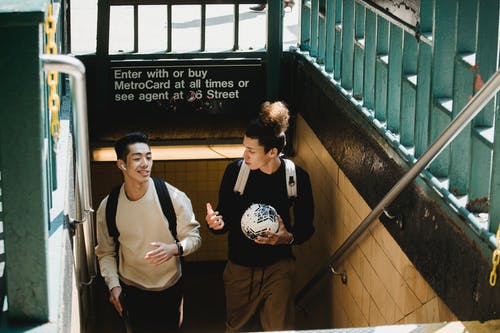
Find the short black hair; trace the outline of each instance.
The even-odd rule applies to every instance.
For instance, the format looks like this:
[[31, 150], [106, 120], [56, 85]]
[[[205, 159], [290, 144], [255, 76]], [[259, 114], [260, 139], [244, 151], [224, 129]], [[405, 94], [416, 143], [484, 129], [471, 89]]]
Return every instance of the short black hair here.
[[118, 159], [125, 161], [129, 152], [129, 145], [137, 143], [146, 143], [149, 147], [149, 140], [146, 134], [139, 132], [132, 132], [134, 133], [129, 133], [119, 139], [115, 144], [115, 151]]

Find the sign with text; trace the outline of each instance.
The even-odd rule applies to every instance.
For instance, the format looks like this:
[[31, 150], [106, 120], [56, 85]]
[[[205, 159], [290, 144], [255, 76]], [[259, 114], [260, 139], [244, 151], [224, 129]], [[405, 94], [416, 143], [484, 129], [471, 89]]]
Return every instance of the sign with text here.
[[211, 114], [228, 114], [245, 112], [250, 107], [257, 107], [265, 98], [265, 76], [260, 59], [225, 59], [223, 60], [152, 60], [130, 61], [112, 61], [110, 70], [111, 94], [111, 106], [113, 110], [146, 112], [150, 110], [168, 113], [177, 112], [195, 112]]

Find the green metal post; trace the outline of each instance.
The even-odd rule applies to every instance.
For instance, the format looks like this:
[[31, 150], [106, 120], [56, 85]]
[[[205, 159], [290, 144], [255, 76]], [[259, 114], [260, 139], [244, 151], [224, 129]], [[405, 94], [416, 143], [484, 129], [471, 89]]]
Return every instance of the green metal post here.
[[[499, 227], [500, 223], [500, 145], [495, 145], [493, 151], [493, 163], [491, 184], [490, 193], [490, 200], [489, 223], [489, 231], [492, 233], [496, 233]], [[500, 140], [500, 94], [497, 94], [496, 99], [495, 133], [496, 140]]]
[[280, 69], [282, 52], [282, 27], [283, 5], [282, 1], [269, 1], [268, 6], [268, 25], [267, 48], [266, 80], [267, 84], [267, 96], [268, 100], [276, 100], [279, 96]]
[[364, 60], [364, 48], [365, 26], [365, 8], [361, 3], [355, 2], [355, 27], [354, 38], [355, 42], [354, 47], [354, 61], [353, 84], [353, 96], [357, 99], [361, 99], [363, 94], [363, 88]]
[[[500, 37], [499, 35], [500, 15], [500, 4], [498, 0], [481, 0], [479, 6], [478, 29], [477, 55], [478, 72], [485, 83], [490, 78], [499, 67], [499, 52], [498, 48], [492, 47], [492, 41], [498, 41]], [[487, 105], [479, 115], [482, 125], [488, 126], [494, 117], [495, 121], [494, 132], [494, 137], [497, 142], [493, 145], [492, 178], [490, 181], [490, 217], [489, 232], [496, 233], [500, 223], [500, 148], [498, 141], [500, 138], [500, 114], [499, 110], [500, 96], [498, 93], [496, 99], [487, 104]]]
[[354, 0], [344, 0], [343, 8], [342, 29], [342, 49], [341, 72], [341, 86], [347, 90], [353, 90], [353, 84], [354, 50], [354, 32], [355, 28], [354, 11]]
[[381, 122], [385, 122], [387, 118], [387, 100], [388, 78], [388, 63], [389, 41], [389, 22], [384, 18], [378, 15], [377, 20], [377, 37], [376, 52], [375, 81], [375, 117]]
[[389, 71], [388, 94], [387, 110], [388, 116], [387, 128], [393, 133], [400, 134], [400, 113], [406, 111], [401, 109], [401, 93], [402, 71], [403, 34], [402, 29], [392, 24], [390, 28]]
[[325, 70], [330, 73], [332, 73], [334, 68], [334, 60], [335, 26], [335, 0], [327, 0], [326, 3], [326, 41]]
[[367, 108], [373, 110], [375, 106], [375, 74], [376, 52], [377, 28], [377, 15], [372, 11], [367, 8], [365, 18], [365, 48], [364, 71], [364, 75], [363, 102]]
[[336, 81], [340, 81], [341, 75], [341, 67], [342, 45], [342, 10], [343, 2], [344, 1], [340, 0], [335, 1], [336, 5], [335, 12], [335, 42], [334, 50], [335, 48], [334, 55], [334, 78]]
[[403, 36], [403, 51], [402, 74], [403, 78], [402, 83], [401, 106], [400, 141], [403, 146], [408, 147], [414, 147], [415, 125], [416, 90], [417, 57], [418, 51], [418, 47], [416, 39], [412, 34], [405, 32]]
[[[314, 57], [318, 56], [317, 55], [318, 49], [318, 39], [319, 5], [319, 0], [311, 0], [311, 18], [310, 41], [310, 55]], [[279, 2], [281, 1], [277, 1], [275, 2]]]
[[[432, 98], [430, 124], [430, 139], [432, 142], [441, 134], [451, 121], [452, 117], [450, 103], [452, 103], [453, 78], [454, 68], [453, 69], [456, 46], [456, 6], [456, 0], [447, 0], [445, 1], [436, 1], [434, 9], [433, 53], [432, 72]], [[449, 173], [450, 159], [450, 148], [446, 148], [431, 164], [429, 168], [432, 173], [438, 177], [447, 177]]]
[[[485, 82], [495, 73], [498, 68], [498, 48], [492, 47], [499, 38], [499, 11], [500, 4], [498, 0], [480, 0], [479, 5], [477, 36], [477, 44], [476, 63], [478, 66], [477, 72], [481, 75], [483, 81]], [[476, 118], [473, 124], [480, 126], [492, 126], [494, 114], [494, 103], [490, 102]]]
[[418, 54], [417, 79], [418, 81], [416, 99], [415, 134], [415, 157], [419, 157], [426, 151], [429, 144], [428, 126], [430, 111], [430, 102], [431, 70], [431, 66], [432, 50], [431, 46], [425, 43], [420, 43]]
[[325, 62], [326, 37], [326, 25], [325, 18], [320, 15], [318, 17], [318, 46], [317, 63], [320, 64], [324, 64]]
[[[457, 11], [457, 55], [455, 59], [453, 91], [453, 105], [452, 114], [454, 119], [467, 103], [469, 99], [473, 94], [473, 80], [474, 74], [472, 68], [473, 64], [471, 55], [475, 52], [475, 48], [477, 16], [477, 0], [459, 0]], [[465, 195], [469, 193], [469, 184], [471, 168], [471, 163], [462, 163], [471, 160], [471, 127], [469, 124], [458, 137], [450, 145], [451, 152], [450, 169], [450, 182], [449, 187], [450, 191], [456, 195]]]
[[309, 50], [310, 46], [310, 41], [311, 35], [310, 31], [311, 23], [311, 8], [307, 5], [305, 1], [302, 1], [301, 15], [300, 26], [301, 26], [300, 33], [300, 50], [305, 51]]
[[47, 171], [48, 138], [44, 137], [43, 102], [43, 90], [44, 78], [39, 59], [39, 54], [44, 52], [43, 43], [43, 23], [49, 0], [20, 1], [14, 0], [4, 0], [0, 5], [0, 41], [4, 46], [0, 55], [0, 69], [2, 76], [0, 83], [3, 104], [0, 110], [1, 127], [0, 136], [0, 167], [2, 175], [2, 199], [6, 260], [7, 291], [9, 308], [8, 315], [10, 320], [17, 321], [46, 322], [49, 316], [47, 257], [48, 253], [48, 187], [46, 175]]

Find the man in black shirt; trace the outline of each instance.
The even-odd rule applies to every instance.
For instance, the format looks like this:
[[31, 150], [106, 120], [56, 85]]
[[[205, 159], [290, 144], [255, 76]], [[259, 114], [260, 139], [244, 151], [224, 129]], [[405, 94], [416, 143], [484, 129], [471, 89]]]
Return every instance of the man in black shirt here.
[[[296, 165], [296, 175], [297, 197], [293, 198], [288, 197], [285, 173], [285, 161], [279, 156], [285, 145], [285, 131], [288, 126], [289, 113], [284, 103], [280, 102], [271, 103], [267, 102], [262, 105], [261, 115], [248, 126], [243, 141], [245, 148], [243, 158], [230, 163], [226, 168], [219, 191], [219, 201], [216, 210], [208, 202], [206, 221], [211, 231], [217, 234], [228, 232], [228, 261], [224, 273], [227, 314], [226, 327], [228, 332], [236, 332], [250, 328], [254, 318], [258, 316], [262, 330], [286, 330], [293, 329], [294, 321], [294, 308], [292, 291], [295, 268], [291, 247], [295, 244], [301, 244], [310, 238], [314, 231], [313, 223], [314, 205], [309, 177], [306, 171]], [[279, 228], [276, 233], [270, 232], [253, 240], [246, 237], [242, 231], [240, 221], [244, 212], [253, 203], [268, 204], [275, 208], [279, 216]], [[233, 191], [242, 162], [245, 163], [250, 170], [243, 194]], [[293, 206], [293, 217], [289, 211]]]

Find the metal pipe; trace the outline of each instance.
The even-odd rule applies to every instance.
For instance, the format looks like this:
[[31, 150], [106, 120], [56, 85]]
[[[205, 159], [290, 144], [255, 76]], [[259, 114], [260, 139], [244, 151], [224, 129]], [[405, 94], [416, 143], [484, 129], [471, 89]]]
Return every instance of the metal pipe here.
[[94, 223], [92, 217], [93, 210], [91, 206], [92, 202], [90, 180], [90, 163], [88, 131], [87, 110], [86, 80], [85, 67], [81, 61], [73, 57], [65, 55], [39, 55], [43, 63], [44, 70], [62, 72], [71, 75], [73, 86], [72, 90], [74, 103], [74, 121], [76, 128], [76, 158], [77, 180], [81, 186], [78, 186], [78, 196], [81, 200], [83, 209], [77, 209], [75, 219], [80, 222], [87, 221], [88, 234], [90, 242], [88, 245], [89, 271], [93, 277], [97, 270], [94, 251], [95, 241]]
[[[327, 266], [332, 265], [340, 259], [343, 255], [364, 232], [397, 197], [422, 171], [428, 164], [432, 162], [471, 121], [500, 89], [500, 71], [497, 71], [468, 103], [457, 116], [437, 139], [409, 170], [391, 189], [377, 205], [349, 236], [329, 259]], [[298, 303], [313, 286], [322, 278], [324, 274], [330, 271], [328, 267], [318, 273], [297, 293], [296, 302]]]

